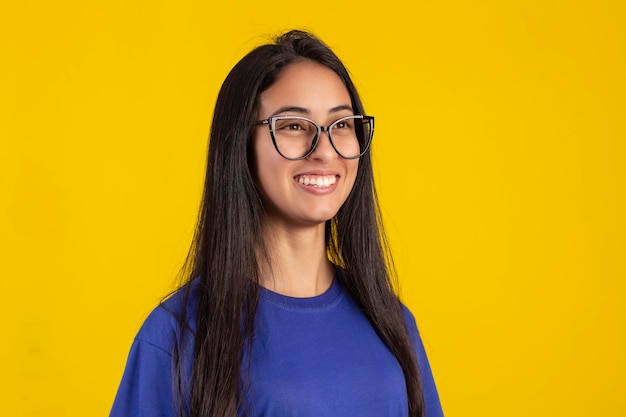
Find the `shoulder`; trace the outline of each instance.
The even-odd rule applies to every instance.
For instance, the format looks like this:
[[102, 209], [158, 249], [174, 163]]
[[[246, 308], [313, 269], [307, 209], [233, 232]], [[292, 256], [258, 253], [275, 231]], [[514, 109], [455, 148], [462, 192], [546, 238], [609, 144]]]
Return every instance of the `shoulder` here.
[[131, 347], [122, 379], [110, 415], [115, 417], [172, 416], [176, 415], [172, 394], [172, 369], [175, 352], [187, 356], [192, 350], [193, 334], [195, 327], [195, 315], [197, 307], [198, 284], [192, 281], [189, 285], [184, 286], [158, 305], [145, 320]]
[[429, 364], [428, 363], [424, 346], [415, 318], [409, 309], [403, 304], [402, 305], [403, 313], [405, 325], [407, 329], [413, 345], [417, 356], [418, 364], [422, 367]]
[[402, 305], [404, 320], [410, 335], [416, 354], [420, 376], [422, 380], [423, 395], [426, 408], [426, 417], [443, 417], [443, 413], [434, 379], [431, 368], [415, 319], [413, 315], [406, 306]]
[[194, 334], [196, 329], [195, 323], [198, 298], [198, 282], [195, 280], [183, 286], [153, 309], [144, 322], [135, 338], [135, 343], [147, 344], [171, 354], [172, 349], [175, 345], [185, 330], [189, 330]]
[[402, 306], [405, 324], [409, 333], [416, 355], [421, 375], [425, 372], [430, 373], [430, 368], [423, 342], [414, 317], [410, 310], [404, 305]]
[[405, 326], [406, 326], [413, 343], [415, 345], [421, 344], [419, 333], [416, 321], [413, 315], [409, 309], [403, 304], [401, 304]]

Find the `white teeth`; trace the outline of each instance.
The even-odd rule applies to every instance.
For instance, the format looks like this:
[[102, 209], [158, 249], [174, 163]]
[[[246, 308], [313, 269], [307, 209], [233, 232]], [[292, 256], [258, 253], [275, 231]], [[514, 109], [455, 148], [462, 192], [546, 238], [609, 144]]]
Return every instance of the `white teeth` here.
[[319, 188], [326, 188], [336, 183], [336, 178], [334, 175], [320, 176], [310, 176], [303, 175], [298, 177], [297, 176], [297, 181], [302, 184]]

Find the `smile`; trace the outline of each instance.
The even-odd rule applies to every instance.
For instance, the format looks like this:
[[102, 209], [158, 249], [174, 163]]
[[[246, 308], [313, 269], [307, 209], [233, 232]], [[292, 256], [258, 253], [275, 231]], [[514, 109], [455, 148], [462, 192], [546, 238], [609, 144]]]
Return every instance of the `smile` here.
[[336, 175], [323, 175], [315, 176], [305, 175], [301, 175], [296, 177], [295, 176], [295, 180], [301, 184], [308, 186], [319, 188], [326, 188], [335, 184], [336, 182]]

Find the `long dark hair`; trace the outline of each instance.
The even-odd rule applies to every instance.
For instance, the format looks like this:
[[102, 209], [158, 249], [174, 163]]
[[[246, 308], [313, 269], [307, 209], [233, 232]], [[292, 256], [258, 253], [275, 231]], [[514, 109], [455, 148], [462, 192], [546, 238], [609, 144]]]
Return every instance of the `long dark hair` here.
[[[244, 348], [253, 335], [254, 318], [258, 301], [259, 259], [268, 260], [267, 250], [262, 239], [263, 203], [255, 183], [251, 146], [252, 126], [256, 120], [259, 95], [274, 83], [281, 71], [290, 64], [307, 60], [316, 62], [334, 71], [341, 79], [349, 92], [355, 114], [364, 114], [362, 103], [346, 69], [336, 55], [323, 43], [310, 34], [302, 31], [291, 31], [276, 38], [274, 43], [257, 47], [236, 64], [223, 83], [216, 103], [211, 130], [203, 198], [196, 231], [183, 273], [185, 277], [184, 291], [189, 294], [192, 280], [197, 277], [198, 294], [193, 364], [184, 363], [184, 343], [174, 355], [175, 386], [181, 415], [188, 414], [192, 417], [237, 416], [246, 382], [240, 373]], [[410, 417], [422, 416], [424, 411], [421, 383], [414, 350], [403, 317], [401, 305], [394, 291], [391, 272], [393, 265], [385, 239], [373, 178], [370, 153], [360, 157], [356, 180], [350, 195], [335, 217], [326, 223], [326, 240], [329, 259], [338, 266], [338, 278], [361, 307], [382, 339], [397, 358], [405, 375]], [[186, 312], [185, 307], [179, 319], [182, 331], [188, 331]]]

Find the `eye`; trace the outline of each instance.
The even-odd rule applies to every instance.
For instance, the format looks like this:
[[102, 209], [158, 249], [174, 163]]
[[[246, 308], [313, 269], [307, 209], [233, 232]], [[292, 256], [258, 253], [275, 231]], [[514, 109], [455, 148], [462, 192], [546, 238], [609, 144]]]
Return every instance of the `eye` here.
[[349, 120], [344, 120], [340, 122], [338, 122], [335, 126], [336, 129], [352, 129], [354, 125], [354, 123], [353, 119], [347, 119]]
[[277, 130], [290, 131], [296, 132], [311, 129], [308, 127], [309, 123], [303, 120], [285, 119], [277, 120], [276, 125]]
[[282, 127], [284, 128], [282, 129], [291, 130], [300, 130], [304, 129], [304, 128], [301, 123], [295, 122]]

